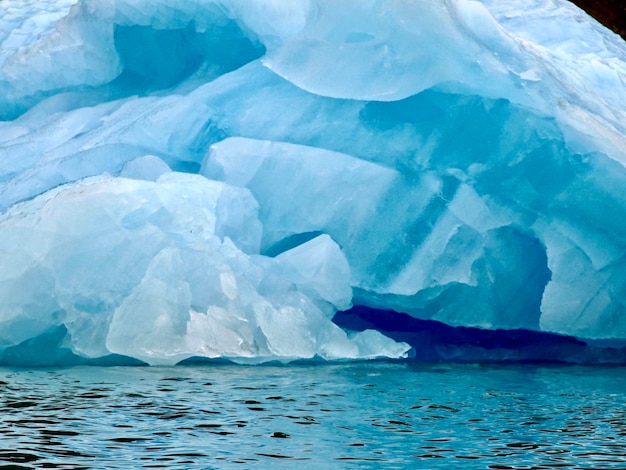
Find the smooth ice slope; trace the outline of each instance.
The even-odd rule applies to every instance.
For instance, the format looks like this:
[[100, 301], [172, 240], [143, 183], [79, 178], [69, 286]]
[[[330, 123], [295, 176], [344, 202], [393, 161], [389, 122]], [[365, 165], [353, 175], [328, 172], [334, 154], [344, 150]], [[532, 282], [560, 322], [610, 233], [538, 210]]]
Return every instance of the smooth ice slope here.
[[[328, 359], [404, 356], [408, 348], [374, 331], [346, 332], [331, 321], [337, 311], [363, 312], [362, 322], [337, 320], [345, 328], [362, 330], [364, 323], [402, 341], [402, 331], [390, 333], [384, 312], [406, 313], [425, 325], [494, 330], [528, 330], [527, 339], [541, 332], [575, 336], [561, 344], [624, 347], [626, 336], [626, 44], [565, 0], [389, 0], [355, 1], [199, 0], [189, 1], [107, 0], [44, 1], [0, 0], [0, 296], [0, 363], [18, 363], [17, 356], [57, 348], [87, 359], [117, 354], [156, 364], [168, 364], [199, 356], [250, 362], [320, 357]], [[546, 348], [548, 358], [568, 360], [569, 348]], [[482, 335], [432, 332], [437, 337], [481, 339]], [[412, 355], [420, 355], [421, 334], [411, 336]], [[414, 323], [393, 320], [400, 330]]]

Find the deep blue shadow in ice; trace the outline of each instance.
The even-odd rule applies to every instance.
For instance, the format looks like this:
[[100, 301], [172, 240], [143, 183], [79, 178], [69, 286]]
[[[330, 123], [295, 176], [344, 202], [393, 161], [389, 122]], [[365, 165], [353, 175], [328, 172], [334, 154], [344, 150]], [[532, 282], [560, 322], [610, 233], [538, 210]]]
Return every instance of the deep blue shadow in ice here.
[[168, 88], [176, 84], [196, 71], [203, 61], [203, 55], [195, 40], [197, 36], [193, 27], [169, 30], [156, 30], [149, 26], [134, 26], [116, 26], [115, 31], [115, 43], [117, 51], [124, 68], [123, 72], [117, 79], [117, 85], [129, 89], [147, 90]]
[[198, 32], [192, 21], [186, 28], [172, 29], [156, 29], [149, 26], [126, 26], [116, 25], [114, 37], [116, 49], [123, 67], [123, 73], [110, 85], [121, 93], [128, 94], [134, 92], [145, 93], [155, 90], [166, 89], [176, 85], [197, 72], [204, 65], [203, 75], [214, 78], [234, 70], [259, 57], [265, 52], [264, 47], [250, 40], [233, 20], [221, 21], [217, 17], [215, 23], [208, 31]]
[[289, 236], [277, 242], [273, 245], [267, 248], [262, 254], [266, 256], [274, 257], [280, 254], [305, 243], [324, 233], [320, 231], [312, 231], [310, 232], [298, 233]]
[[626, 348], [605, 348], [595, 347], [575, 337], [524, 329], [506, 330], [502, 329], [490, 330], [468, 327], [455, 327], [433, 320], [422, 320], [403, 313], [360, 306], [355, 306], [349, 310], [336, 313], [333, 321], [339, 326], [347, 330], [358, 331], [374, 328], [397, 341], [403, 341], [413, 346], [409, 357], [414, 360], [428, 362], [548, 362], [626, 364]]

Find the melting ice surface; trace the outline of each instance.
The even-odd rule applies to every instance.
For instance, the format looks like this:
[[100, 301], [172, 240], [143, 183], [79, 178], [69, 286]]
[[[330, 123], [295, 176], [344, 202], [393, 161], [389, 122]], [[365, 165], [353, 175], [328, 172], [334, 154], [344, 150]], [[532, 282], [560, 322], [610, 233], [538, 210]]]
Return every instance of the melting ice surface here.
[[[148, 1], [134, 0], [0, 0], [0, 362], [7, 364], [53, 364], [130, 358], [152, 364], [172, 364], [191, 358], [225, 358], [241, 362], [318, 358], [341, 359], [406, 356], [462, 359], [525, 358], [624, 363], [626, 328], [626, 43], [564, 0], [307, 1], [241, 0]], [[529, 343], [543, 344], [540, 356], [524, 355]]]

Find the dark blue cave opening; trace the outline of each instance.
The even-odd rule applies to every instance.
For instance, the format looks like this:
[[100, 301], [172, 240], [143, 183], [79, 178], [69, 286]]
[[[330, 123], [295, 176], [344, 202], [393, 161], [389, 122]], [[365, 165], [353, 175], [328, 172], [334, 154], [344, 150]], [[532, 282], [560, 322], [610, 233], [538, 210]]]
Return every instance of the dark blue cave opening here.
[[409, 358], [416, 361], [429, 362], [458, 362], [469, 363], [473, 362], [558, 363], [589, 364], [626, 364], [626, 348], [607, 347], [603, 348], [592, 346], [583, 340], [570, 336], [525, 329], [498, 329], [492, 330], [469, 327], [454, 327], [438, 321], [417, 319], [407, 314], [358, 305], [346, 311], [337, 312], [333, 320], [338, 326], [351, 331], [363, 331], [367, 329], [374, 329], [397, 341], [405, 342], [411, 346]]

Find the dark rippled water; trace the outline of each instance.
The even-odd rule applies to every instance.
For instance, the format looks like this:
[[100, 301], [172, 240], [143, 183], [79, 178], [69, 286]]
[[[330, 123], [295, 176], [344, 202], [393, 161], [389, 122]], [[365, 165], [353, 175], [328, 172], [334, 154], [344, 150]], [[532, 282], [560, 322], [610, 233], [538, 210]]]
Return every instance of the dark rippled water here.
[[430, 366], [401, 363], [355, 363], [336, 365], [261, 366], [204, 366], [165, 368], [114, 368], [84, 367], [48, 370], [24, 370], [0, 369], [1, 418], [0, 441], [0, 468], [185, 468], [273, 467], [326, 468], [375, 468], [626, 469], [626, 368], [452, 365]]

